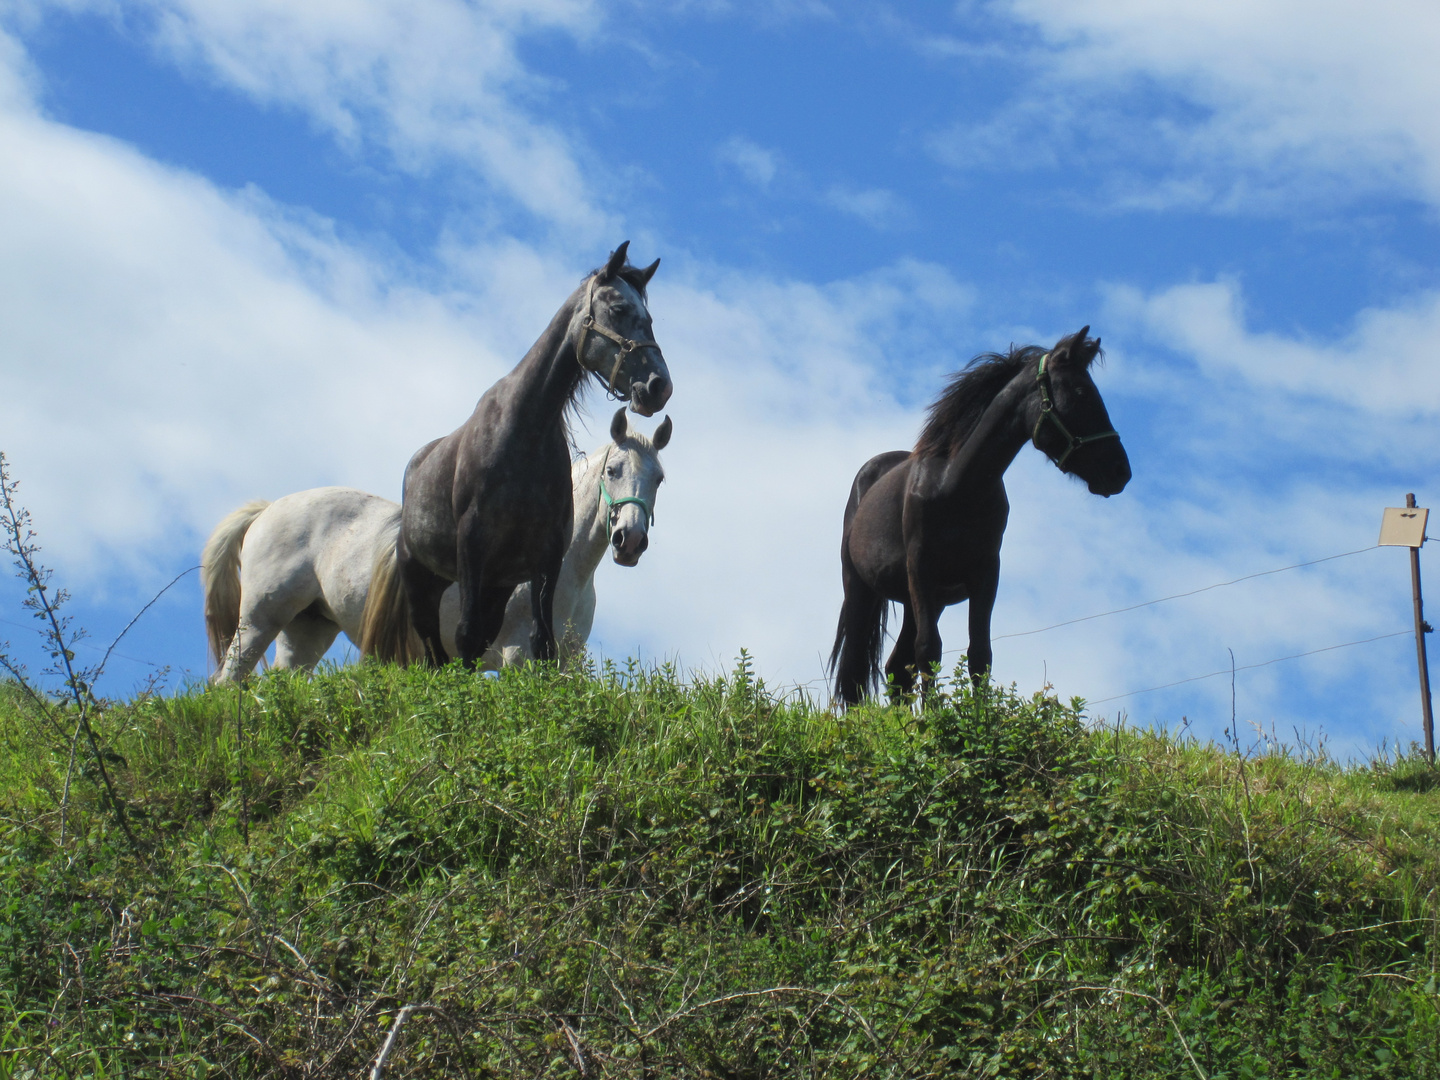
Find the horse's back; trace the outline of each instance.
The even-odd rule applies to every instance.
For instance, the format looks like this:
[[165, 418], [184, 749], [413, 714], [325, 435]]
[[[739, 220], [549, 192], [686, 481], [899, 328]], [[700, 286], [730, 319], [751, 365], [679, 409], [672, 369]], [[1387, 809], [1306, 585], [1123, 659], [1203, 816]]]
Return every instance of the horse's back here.
[[908, 460], [911, 455], [909, 451], [897, 450], [878, 454], [865, 463], [857, 473], [852, 485], [846, 511], [846, 523], [852, 518], [860, 502], [874, 485], [878, 481]]
[[256, 596], [286, 597], [291, 607], [308, 597], [308, 603], [319, 601], [320, 612], [340, 625], [352, 639], [357, 637], [377, 545], [397, 519], [399, 508], [394, 502], [348, 487], [324, 487], [295, 493], [277, 500], [258, 518], [247, 535], [242, 558], [242, 590]]

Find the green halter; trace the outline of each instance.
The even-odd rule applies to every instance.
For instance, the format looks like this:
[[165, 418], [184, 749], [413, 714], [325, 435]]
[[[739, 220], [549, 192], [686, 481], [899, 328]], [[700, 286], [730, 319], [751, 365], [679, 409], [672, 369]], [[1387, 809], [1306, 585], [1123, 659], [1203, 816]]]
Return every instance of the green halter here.
[[1057, 458], [1044, 451], [1058, 468], [1063, 470], [1065, 462], [1074, 451], [1089, 443], [1109, 438], [1119, 438], [1118, 431], [1108, 430], [1081, 437], [1073, 435], [1060, 418], [1054, 406], [1051, 378], [1045, 367], [1051, 353], [1046, 352], [1041, 358], [1037, 370], [1037, 378], [1042, 404], [1042, 408], [1032, 433], [1032, 440], [1039, 449], [1038, 439], [1040, 431], [1047, 418], [1068, 442], [1063, 453]]
[[602, 501], [607, 504], [612, 522], [619, 508], [630, 503], [640, 507], [647, 520], [647, 527], [653, 527], [655, 516], [652, 508], [644, 499], [637, 497], [627, 497], [616, 499], [611, 495], [605, 485], [604, 478], [605, 468], [608, 463], [609, 449], [607, 445], [606, 454], [600, 472], [599, 491]]

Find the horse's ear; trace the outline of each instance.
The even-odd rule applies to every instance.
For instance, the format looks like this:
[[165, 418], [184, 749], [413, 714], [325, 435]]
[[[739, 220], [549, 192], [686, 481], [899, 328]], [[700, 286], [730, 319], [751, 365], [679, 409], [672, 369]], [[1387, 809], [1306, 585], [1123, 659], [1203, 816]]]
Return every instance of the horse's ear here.
[[625, 264], [627, 259], [629, 240], [621, 244], [612, 252], [600, 277], [603, 282], [613, 279]]
[[660, 259], [658, 258], [651, 264], [639, 272], [640, 279], [642, 287], [647, 286], [649, 282], [654, 275], [660, 263]]
[[673, 430], [672, 419], [668, 415], [654, 433], [651, 440], [656, 451], [663, 450], [670, 440]]
[[613, 417], [610, 427], [610, 434], [613, 441], [618, 445], [622, 445], [628, 433], [628, 424], [626, 414], [626, 407], [622, 406]]
[[1098, 340], [1093, 346], [1087, 343], [1087, 336], [1090, 328], [1088, 324], [1067, 339], [1062, 339], [1065, 343], [1066, 358], [1073, 362], [1086, 365], [1091, 361], [1098, 350]]

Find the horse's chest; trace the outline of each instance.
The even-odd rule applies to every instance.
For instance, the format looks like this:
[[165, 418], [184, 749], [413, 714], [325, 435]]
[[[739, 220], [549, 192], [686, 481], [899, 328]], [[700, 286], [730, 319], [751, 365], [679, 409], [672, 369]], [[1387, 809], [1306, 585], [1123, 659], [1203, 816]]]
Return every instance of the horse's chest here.
[[476, 490], [460, 518], [460, 543], [483, 555], [486, 562], [498, 572], [527, 581], [535, 571], [562, 555], [570, 530], [573, 509], [568, 469], [555, 478], [539, 470], [526, 476], [489, 476]]

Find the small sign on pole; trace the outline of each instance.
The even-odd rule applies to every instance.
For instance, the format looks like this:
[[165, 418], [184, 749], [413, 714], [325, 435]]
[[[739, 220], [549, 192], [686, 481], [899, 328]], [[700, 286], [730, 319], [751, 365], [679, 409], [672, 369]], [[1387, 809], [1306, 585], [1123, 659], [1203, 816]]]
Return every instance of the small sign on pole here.
[[1425, 533], [1428, 517], [1428, 509], [1416, 507], [1414, 493], [1407, 494], [1405, 508], [1385, 508], [1378, 545], [1408, 547], [1410, 551], [1413, 603], [1426, 756], [1431, 764], [1435, 763], [1434, 729], [1425, 635], [1432, 628], [1424, 621], [1419, 560], [1419, 550], [1426, 538]]
[[[1399, 546], [1417, 548], [1423, 545], [1428, 517], [1428, 508], [1406, 507], [1404, 508], [1385, 508], [1378, 545], [1383, 546]], [[1413, 495], [1408, 497], [1413, 500]]]

